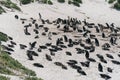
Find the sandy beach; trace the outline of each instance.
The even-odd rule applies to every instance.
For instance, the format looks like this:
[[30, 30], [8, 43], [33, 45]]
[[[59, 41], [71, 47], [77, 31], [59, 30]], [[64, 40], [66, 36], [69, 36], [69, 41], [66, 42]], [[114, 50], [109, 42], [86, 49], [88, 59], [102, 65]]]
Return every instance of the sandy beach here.
[[[82, 21], [85, 19], [89, 22], [97, 24], [100, 23], [104, 25], [105, 25], [106, 22], [110, 24], [115, 22], [115, 26], [120, 27], [120, 11], [118, 11], [112, 8], [111, 7], [105, 0], [84, 0], [83, 3], [85, 4], [81, 4], [81, 7], [76, 7], [72, 5], [68, 5], [67, 3], [61, 4], [56, 1], [57, 0], [53, 0], [53, 5], [49, 5], [38, 3], [37, 2], [26, 5], [19, 6], [22, 10], [22, 12], [14, 11], [16, 12], [11, 12], [3, 13], [0, 17], [0, 31], [5, 33], [10, 36], [14, 38], [14, 40], [17, 44], [18, 45], [14, 48], [15, 52], [13, 52], [11, 56], [15, 59], [19, 61], [21, 63], [26, 67], [36, 72], [37, 76], [38, 77], [42, 78], [44, 80], [106, 80], [101, 78], [99, 74], [102, 72], [97, 72], [97, 66], [100, 61], [99, 60], [96, 56], [98, 53], [106, 57], [104, 58], [109, 62], [106, 64], [102, 64], [104, 68], [104, 72], [102, 73], [108, 74], [112, 77], [110, 80], [120, 80], [120, 69], [119, 65], [116, 65], [112, 64], [111, 59], [108, 58], [104, 55], [108, 53], [113, 55], [115, 60], [116, 60], [120, 61], [120, 58], [116, 55], [120, 53], [120, 48], [117, 48], [117, 46], [120, 46], [120, 42], [119, 38], [116, 46], [111, 46], [110, 51], [105, 51], [100, 48], [102, 47], [98, 47], [97, 46], [95, 52], [91, 53], [90, 52], [90, 57], [94, 58], [97, 62], [96, 63], [92, 63], [90, 64], [90, 68], [83, 67], [82, 69], [87, 73], [87, 76], [83, 76], [77, 73], [77, 71], [71, 68], [65, 63], [69, 60], [77, 60], [79, 65], [81, 65], [80, 62], [82, 62], [86, 61], [86, 60], [83, 54], [76, 54], [75, 48], [79, 46], [77, 45], [71, 48], [67, 48], [57, 52], [55, 56], [52, 56], [53, 61], [51, 62], [46, 60], [45, 55], [46, 54], [50, 54], [49, 50], [46, 49], [41, 52], [38, 57], [34, 56], [34, 60], [32, 61], [28, 60], [28, 58], [26, 55], [26, 51], [30, 48], [28, 47], [24, 50], [20, 50], [19, 44], [29, 45], [29, 42], [37, 41], [37, 43], [36, 47], [39, 47], [39, 45], [45, 45], [46, 42], [55, 44], [56, 39], [59, 37], [63, 37], [63, 35], [67, 35], [68, 37], [74, 39], [72, 40], [79, 39], [74, 37], [75, 35], [82, 35], [76, 32], [67, 33], [63, 33], [62, 31], [57, 30], [55, 25], [51, 24], [45, 24], [44, 26], [49, 28], [51, 32], [55, 32], [59, 34], [58, 35], [52, 36], [52, 40], [48, 40], [48, 36], [43, 36], [39, 35], [40, 39], [34, 39], [35, 35], [33, 31], [34, 27], [29, 28], [29, 30], [31, 34], [30, 36], [26, 36], [24, 33], [24, 25], [27, 25], [30, 21], [31, 17], [37, 20], [38, 24], [42, 24], [41, 23], [39, 19], [39, 13], [41, 14], [43, 19], [50, 19], [48, 20], [53, 21], [58, 18], [67, 19], [69, 15], [69, 17], [80, 19]], [[61, 62], [67, 66], [68, 66], [67, 70], [62, 69], [54, 64], [54, 62], [58, 62], [56, 61]], [[19, 16], [19, 18], [24, 18], [28, 20], [23, 25], [19, 19], [18, 20], [14, 18], [15, 14]], [[40, 68], [34, 67], [32, 64], [35, 63], [40, 63], [44, 65], [44, 68]], [[101, 40], [101, 38], [95, 31], [91, 29], [91, 31], [97, 35], [97, 38], [102, 41], [100, 41], [100, 46], [104, 43], [105, 43], [105, 41]], [[113, 69], [113, 73], [109, 73], [106, 71], [106, 67], [110, 66]], [[72, 54], [72, 56], [66, 56], [65, 52], [69, 50]], [[16, 0], [12, 0], [18, 4], [19, 4]], [[106, 43], [108, 40], [109, 42], [109, 38], [106, 38]], [[32, 49], [37, 52], [37, 48]], [[12, 80], [19, 80], [14, 78], [13, 78]], [[42, 32], [42, 30], [40, 30], [40, 35]], [[5, 44], [9, 43], [9, 40], [7, 43], [3, 43]], [[67, 43], [64, 44], [67, 45]]]

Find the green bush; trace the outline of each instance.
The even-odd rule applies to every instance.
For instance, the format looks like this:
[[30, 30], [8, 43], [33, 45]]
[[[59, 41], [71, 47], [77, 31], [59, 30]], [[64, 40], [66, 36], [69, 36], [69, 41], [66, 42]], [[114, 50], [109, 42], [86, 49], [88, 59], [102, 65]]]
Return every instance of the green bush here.
[[29, 78], [25, 78], [25, 80], [43, 80], [43, 79], [35, 77], [27, 77]]
[[42, 4], [43, 3], [47, 4], [47, 0], [42, 0]]
[[108, 3], [110, 3], [110, 4], [116, 1], [117, 0], [109, 0]]
[[2, 41], [6, 42], [8, 40], [8, 36], [5, 34], [1, 32], [0, 33], [0, 41]]
[[[6, 68], [8, 67], [3, 66], [6, 64], [2, 64], [1, 66], [0, 64], [0, 72], [1, 74], [5, 74], [14, 75], [14, 73], [8, 69]], [[0, 78], [0, 80], [1, 80], [1, 79]]]
[[48, 3], [49, 5], [53, 5], [53, 3], [49, 0]]
[[66, 1], [64, 0], [57, 0], [58, 2], [63, 3]]
[[72, 1], [69, 0], [68, 3], [68, 4], [72, 4]]
[[[32, 76], [36, 76], [35, 72], [26, 68], [24, 66], [23, 67], [21, 63], [20, 63], [16, 60], [15, 60], [6, 53], [7, 52], [2, 51], [0, 55], [0, 61], [3, 61], [1, 62], [0, 63], [5, 64], [5, 66], [18, 71], [23, 72], [21, 73], [26, 74]], [[3, 64], [3, 66], [4, 66], [4, 65]]]
[[83, 3], [82, 2], [82, 0], [73, 0], [73, 2]]
[[10, 79], [4, 76], [0, 76], [0, 80], [10, 80]]
[[1, 13], [6, 12], [0, 5], [0, 14], [3, 14]]
[[73, 0], [72, 4], [78, 7], [80, 7], [80, 4], [78, 2], [74, 1]]
[[120, 10], [120, 3], [115, 3], [114, 6], [115, 9]]
[[20, 11], [22, 10], [17, 6], [18, 5], [14, 3], [9, 0], [5, 1], [1, 1], [1, 5], [2, 5], [8, 8], [12, 8]]
[[19, 11], [21, 11], [21, 9], [15, 4], [11, 4], [11, 8], [15, 9]]
[[117, 1], [120, 5], [120, 0], [118, 0]]
[[32, 2], [32, 0], [20, 0], [22, 4], [27, 4]]

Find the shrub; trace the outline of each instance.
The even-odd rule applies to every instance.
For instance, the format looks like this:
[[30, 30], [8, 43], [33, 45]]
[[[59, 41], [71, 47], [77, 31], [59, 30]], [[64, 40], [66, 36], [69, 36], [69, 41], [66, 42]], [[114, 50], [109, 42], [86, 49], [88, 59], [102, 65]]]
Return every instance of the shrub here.
[[108, 3], [110, 3], [110, 4], [116, 1], [117, 0], [109, 0]]
[[58, 2], [63, 3], [66, 1], [64, 0], [57, 0]]
[[120, 5], [120, 0], [118, 0], [117, 1]]
[[11, 6], [11, 8], [15, 9], [19, 11], [21, 11], [21, 10], [16, 4], [12, 3]]
[[68, 3], [68, 4], [72, 4], [72, 1], [69, 0]]
[[82, 0], [73, 0], [73, 2], [83, 3], [82, 2]]
[[25, 78], [25, 80], [43, 80], [43, 79], [35, 77], [27, 77], [29, 78]]
[[80, 7], [80, 4], [78, 2], [74, 1], [73, 0], [72, 4], [78, 7]]
[[115, 8], [118, 10], [120, 10], [120, 3], [115, 3], [114, 5], [114, 9]]
[[14, 3], [9, 0], [7, 1], [1, 1], [1, 4], [6, 7], [8, 8], [12, 8], [20, 11], [22, 10]]
[[[35, 72], [26, 68], [24, 66], [23, 67], [21, 63], [18, 62], [18, 61], [13, 59], [12, 57], [9, 56], [6, 52], [2, 51], [0, 55], [0, 61], [2, 61], [3, 64], [5, 64], [5, 66], [15, 70], [22, 72], [23, 74], [26, 74], [30, 76], [36, 76]], [[4, 69], [4, 67], [3, 68]], [[9, 71], [7, 70], [9, 72]], [[6, 68], [5, 69], [6, 69]], [[3, 71], [3, 70], [2, 70]], [[5, 71], [6, 71], [6, 70]]]
[[22, 4], [27, 4], [32, 2], [32, 0], [20, 0]]
[[43, 3], [47, 4], [47, 0], [42, 0], [42, 4]]
[[2, 41], [6, 42], [8, 40], [8, 36], [5, 34], [1, 32], [0, 33], [0, 41]]
[[6, 12], [0, 5], [0, 14], [3, 14], [1, 13]]
[[48, 3], [48, 4], [53, 5], [53, 3], [49, 0]]
[[4, 76], [0, 76], [0, 80], [10, 80], [10, 79]]
[[[14, 75], [14, 73], [8, 69], [6, 68], [8, 67], [2, 66], [6, 64], [1, 64], [3, 65], [0, 65], [0, 73], [5, 74]], [[0, 80], [1, 80], [1, 79], [0, 78]]]

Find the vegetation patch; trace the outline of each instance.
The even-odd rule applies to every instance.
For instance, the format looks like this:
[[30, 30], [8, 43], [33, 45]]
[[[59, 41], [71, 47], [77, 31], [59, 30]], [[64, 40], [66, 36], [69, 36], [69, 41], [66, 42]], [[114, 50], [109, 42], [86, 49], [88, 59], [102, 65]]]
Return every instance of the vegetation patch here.
[[6, 12], [0, 5], [0, 13], [1, 15], [4, 11], [4, 14]]
[[64, 0], [57, 0], [58, 2], [63, 3], [66, 1]]
[[110, 4], [116, 1], [117, 0], [109, 0], [108, 3], [110, 3]]
[[120, 10], [120, 3], [115, 3], [114, 6], [115, 9]]
[[48, 2], [49, 5], [53, 5], [52, 1], [50, 0]]
[[35, 77], [28, 77], [23, 80], [43, 80], [43, 79]]
[[53, 2], [50, 0], [41, 0], [42, 3], [46, 4], [53, 5]]
[[11, 9], [15, 9], [19, 11], [21, 11], [21, 9], [17, 6], [18, 5], [14, 3], [9, 0], [2, 0], [4, 1], [0, 1], [0, 4], [6, 7]]
[[114, 3], [113, 9], [114, 8], [118, 10], [120, 10], [120, 0], [109, 0], [108, 3], [112, 4], [110, 3]]
[[[19, 71], [23, 74], [25, 74], [31, 76], [36, 76], [35, 72], [26, 68], [23, 66], [22, 67], [22, 63], [21, 65], [17, 60], [15, 60], [6, 53], [7, 52], [1, 51], [0, 58], [0, 62], [3, 67], [4, 68], [4, 67], [8, 67], [9, 68], [14, 70]], [[11, 74], [11, 72], [9, 72], [9, 70], [7, 70], [7, 73], [10, 73]], [[5, 70], [7, 69], [5, 68]]]
[[72, 4], [78, 7], [80, 7], [80, 4], [78, 2], [74, 1], [73, 0]]
[[[7, 52], [3, 50], [5, 49], [3, 48], [1, 42], [0, 45], [0, 74], [10, 75], [21, 76], [21, 75], [24, 76], [25, 80], [43, 80], [34, 76], [36, 76], [36, 73], [33, 71], [25, 67], [20, 63], [16, 60], [12, 58], [9, 54], [5, 53]], [[0, 41], [7, 41], [8, 40], [8, 36], [5, 34], [1, 32], [0, 33]], [[0, 80], [10, 80], [8, 78], [1, 76], [0, 75]], [[18, 72], [17, 74], [15, 73]]]
[[10, 78], [3, 76], [0, 75], [0, 80], [10, 80]]
[[82, 2], [82, 0], [69, 0], [68, 3], [69, 4], [73, 4], [75, 6], [80, 7], [80, 5]]
[[73, 2], [82, 3], [82, 0], [73, 0]]
[[32, 2], [32, 0], [21, 0], [19, 1], [23, 4], [28, 4]]
[[0, 33], [0, 41], [2, 41], [6, 42], [8, 40], [8, 36], [5, 34], [1, 32]]

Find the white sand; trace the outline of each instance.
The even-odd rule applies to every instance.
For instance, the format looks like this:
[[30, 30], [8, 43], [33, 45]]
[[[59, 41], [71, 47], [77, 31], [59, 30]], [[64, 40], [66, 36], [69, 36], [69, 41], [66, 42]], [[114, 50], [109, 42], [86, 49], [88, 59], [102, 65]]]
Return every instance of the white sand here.
[[[23, 26], [19, 20], [14, 19], [14, 15], [16, 14], [20, 16], [21, 17], [29, 19], [31, 17], [36, 18], [38, 21], [38, 13], [40, 12], [43, 18], [45, 19], [49, 19], [54, 20], [59, 17], [63, 18], [67, 18], [68, 16], [73, 17], [75, 17], [82, 20], [87, 19], [87, 17], [90, 17], [89, 21], [95, 22], [106, 23], [106, 22], [111, 23], [115, 23], [115, 24], [120, 26], [120, 22], [119, 24], [120, 18], [120, 12], [110, 8], [110, 6], [103, 0], [84, 0], [83, 3], [80, 8], [71, 5], [65, 4], [60, 4], [55, 1], [57, 0], [53, 0], [54, 2], [52, 6], [47, 5], [43, 4], [33, 3], [28, 5], [22, 6], [21, 7], [23, 11], [23, 13], [19, 12], [10, 12], [6, 14], [0, 15], [0, 31], [1, 31], [13, 37], [15, 42], [17, 42], [17, 44], [20, 44], [20, 43], [28, 45], [29, 42], [31, 42], [35, 41], [34, 36], [35, 35], [27, 36], [27, 37], [24, 35], [23, 28], [24, 30]], [[63, 52], [67, 50], [62, 50], [64, 51], [59, 53], [54, 57], [53, 58], [53, 62], [49, 62], [46, 60], [44, 55], [47, 53], [48, 54], [49, 54], [48, 50], [42, 52], [42, 53], [43, 54], [39, 53], [39, 57], [33, 57], [36, 59], [33, 61], [29, 61], [26, 55], [26, 50], [20, 50], [19, 45], [17, 45], [15, 48], [15, 54], [14, 52], [11, 56], [19, 61], [25, 66], [33, 70], [37, 73], [37, 76], [42, 78], [45, 80], [102, 80], [99, 75], [99, 73], [97, 70], [97, 66], [96, 68], [97, 63], [92, 63], [90, 67], [91, 68], [83, 68], [87, 73], [88, 75], [86, 76], [88, 77], [79, 75], [75, 70], [68, 67], [68, 70], [64, 70], [59, 67], [56, 66], [52, 63], [55, 61], [59, 61], [63, 63], [67, 62], [67, 60], [72, 59], [78, 60], [81, 61], [85, 61], [85, 59], [83, 56], [74, 54], [73, 55], [72, 57], [66, 56], [65, 57], [65, 53]], [[120, 67], [111, 63], [108, 63], [107, 66], [112, 66], [110, 67], [114, 68], [112, 75], [111, 73], [112, 79], [110, 80], [120, 80], [119, 73], [120, 75]], [[46, 38], [48, 37], [42, 37], [38, 40], [37, 41], [41, 44], [47, 42], [51, 42], [51, 41]], [[37, 62], [42, 64], [46, 67], [42, 69], [41, 68], [37, 68], [31, 65], [35, 62]], [[104, 54], [109, 52], [104, 52], [99, 48], [98, 47], [95, 53], [101, 53], [103, 56]], [[72, 47], [67, 49], [73, 53], [75, 53], [75, 52]], [[116, 53], [113, 53], [115, 59], [120, 60], [120, 58], [117, 58]], [[92, 52], [91, 56], [97, 60], [98, 60]], [[118, 52], [120, 52], [120, 50], [113, 47], [113, 50], [116, 49], [115, 51]], [[72, 35], [70, 34], [66, 34], [69, 35], [71, 37], [76, 34], [73, 33]], [[53, 26], [45, 25], [48, 27], [52, 27]], [[54, 36], [52, 43], [55, 39], [57, 36], [55, 38]], [[57, 30], [51, 29], [55, 31]], [[61, 33], [59, 36], [61, 35], [63, 34]], [[32, 30], [31, 28], [30, 32]], [[103, 72], [106, 73], [108, 72]], [[15, 80], [17, 79], [12, 79]]]

